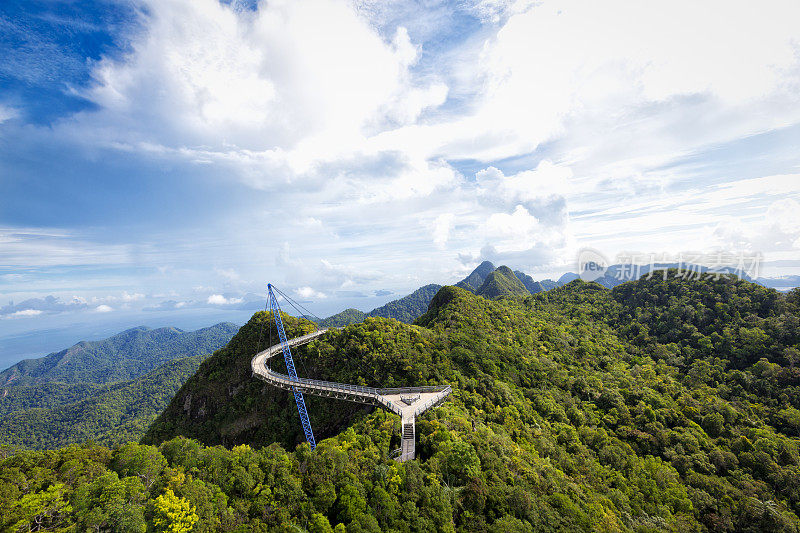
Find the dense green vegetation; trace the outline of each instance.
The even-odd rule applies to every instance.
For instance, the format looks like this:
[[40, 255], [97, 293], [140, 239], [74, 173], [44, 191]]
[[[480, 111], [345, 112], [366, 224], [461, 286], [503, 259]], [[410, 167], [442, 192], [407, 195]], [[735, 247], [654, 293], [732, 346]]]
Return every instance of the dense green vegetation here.
[[[178, 392], [161, 415], [153, 423], [143, 439], [144, 443], [157, 443], [179, 435], [197, 439], [206, 444], [231, 446], [239, 444], [262, 446], [276, 441], [291, 449], [305, 438], [299, 425], [293, 398], [284, 391], [270, 386], [252, 375], [251, 360], [254, 354], [268, 345], [270, 337], [277, 343], [278, 336], [271, 318], [271, 313], [259, 312], [242, 328], [226, 347], [208, 358]], [[351, 422], [358, 414], [371, 408], [337, 400], [307, 396], [306, 403], [309, 410], [314, 413], [314, 430], [319, 439], [334, 435]], [[305, 349], [293, 349], [298, 374], [308, 377], [324, 377], [331, 369], [307, 356]], [[282, 320], [289, 338], [313, 331], [317, 326], [309, 321], [285, 315]], [[401, 324], [391, 319], [369, 318], [365, 322], [381, 321], [394, 324]], [[341, 331], [331, 330], [326, 336], [339, 336]], [[276, 360], [274, 368], [284, 370]], [[349, 326], [345, 331], [358, 326]]]
[[524, 286], [528, 291], [529, 293], [534, 294], [547, 290], [541, 282], [537, 282], [530, 276], [520, 271], [513, 271], [514, 274]]
[[188, 332], [175, 328], [150, 329], [145, 327], [134, 328], [100, 341], [81, 342], [68, 349], [37, 359], [24, 360], [0, 373], [0, 386], [25, 386], [49, 382], [106, 384], [142, 376], [173, 358], [207, 354], [224, 346], [236, 332], [239, 327], [230, 323], [221, 323], [211, 327]]
[[[170, 524], [192, 524], [196, 531], [274, 530], [343, 531], [800, 531], [800, 414], [797, 390], [799, 290], [785, 295], [734, 279], [672, 280], [658, 277], [625, 284], [611, 292], [596, 283], [572, 282], [560, 288], [530, 296], [488, 300], [454, 287], [442, 287], [415, 326], [384, 318], [372, 318], [327, 335], [295, 351], [308, 375], [367, 385], [453, 384], [454, 393], [443, 406], [418, 419], [418, 459], [399, 465], [389, 458], [399, 443], [399, 420], [393, 415], [334, 400], [306, 396], [320, 446], [312, 453], [304, 443], [291, 397], [250, 377], [249, 363], [269, 314], [257, 313], [223, 350], [206, 360], [153, 425], [144, 440], [159, 447], [131, 444], [112, 451], [97, 446], [9, 454], [0, 464], [0, 512], [6, 528], [36, 523], [78, 524], [78, 529], [164, 529]], [[312, 323], [286, 316], [289, 337], [314, 329]]]
[[485, 298], [494, 299], [503, 296], [521, 296], [530, 294], [524, 285], [510, 269], [506, 266], [501, 266], [489, 274], [483, 283], [476, 292], [476, 294]]
[[559, 286], [559, 284], [558, 283], [554, 281], [549, 279], [545, 279], [538, 282], [542, 287], [544, 291], [546, 291], [550, 290]]
[[[64, 403], [53, 402], [52, 406], [32, 407], [4, 414], [0, 421], [0, 444], [14, 445], [29, 448], [53, 448], [90, 440], [109, 445], [140, 439], [150, 424], [164, 408], [187, 379], [194, 374], [205, 356], [194, 356], [171, 360], [150, 373], [132, 380], [104, 386], [95, 385], [88, 389], [91, 393], [82, 399], [67, 404], [64, 393], [57, 399]], [[45, 394], [53, 388], [61, 392], [73, 389], [57, 384], [46, 384], [24, 388], [26, 393]], [[11, 392], [16, 393], [16, 388], [11, 387]]]
[[355, 308], [348, 308], [341, 312], [326, 318], [320, 321], [319, 324], [322, 327], [340, 327], [361, 322], [367, 317], [367, 314]]
[[80, 401], [90, 397], [98, 390], [103, 388], [103, 385], [90, 383], [78, 383], [70, 384], [53, 382], [29, 386], [22, 386], [0, 387], [0, 415], [5, 415], [12, 412], [35, 408], [51, 408]]
[[418, 289], [412, 293], [402, 298], [390, 302], [369, 312], [367, 316], [392, 318], [407, 323], [411, 323], [427, 311], [429, 303], [442, 286], [435, 284], [429, 284]]

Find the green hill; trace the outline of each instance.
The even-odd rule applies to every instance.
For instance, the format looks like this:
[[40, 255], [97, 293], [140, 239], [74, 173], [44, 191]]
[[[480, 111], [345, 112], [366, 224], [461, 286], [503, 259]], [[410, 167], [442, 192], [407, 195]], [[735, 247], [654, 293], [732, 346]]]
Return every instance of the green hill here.
[[[79, 401], [51, 407], [32, 407], [4, 414], [0, 421], [0, 444], [19, 446], [27, 448], [53, 448], [90, 440], [111, 445], [139, 439], [153, 420], [164, 408], [185, 381], [194, 374], [205, 356], [195, 356], [171, 360], [148, 374], [126, 382], [92, 388], [89, 396]], [[53, 384], [26, 387], [45, 394]]]
[[[160, 507], [193, 509], [195, 530], [420, 531], [647, 531], [797, 531], [800, 527], [800, 371], [797, 358], [800, 290], [783, 295], [746, 282], [707, 278], [701, 280], [635, 281], [612, 290], [578, 280], [542, 294], [488, 300], [456, 287], [442, 287], [432, 300], [428, 311], [412, 325], [385, 318], [368, 318], [297, 349], [297, 359], [313, 377], [382, 386], [451, 383], [455, 391], [442, 406], [417, 420], [418, 459], [399, 465], [390, 456], [399, 443], [398, 417], [341, 401], [306, 396], [319, 445], [312, 453], [302, 442], [302, 432], [291, 396], [250, 377], [249, 360], [259, 348], [258, 333], [269, 314], [257, 313], [224, 348], [205, 361], [151, 427], [143, 441], [158, 446], [130, 445], [111, 451], [101, 447], [67, 448], [52, 452], [0, 453], [0, 529], [32, 524], [34, 503], [61, 510], [44, 516], [81, 529], [117, 529], [116, 523], [153, 528]], [[311, 330], [313, 324], [286, 316], [289, 337]]]
[[429, 284], [418, 289], [412, 293], [402, 298], [390, 302], [385, 305], [375, 309], [368, 313], [368, 316], [375, 317], [380, 317], [393, 318], [402, 322], [411, 323], [427, 311], [429, 303], [441, 287], [441, 285], [433, 284]]
[[[197, 439], [205, 443], [231, 446], [238, 444], [267, 445], [276, 441], [288, 447], [293, 447], [304, 439], [304, 435], [296, 420], [297, 414], [291, 396], [253, 377], [250, 362], [257, 349], [264, 348], [270, 335], [268, 327], [274, 340], [278, 338], [270, 312], [258, 312], [236, 334], [228, 345], [207, 359], [179, 391], [146, 433], [143, 442], [156, 443], [181, 435]], [[360, 412], [367, 412], [373, 408], [333, 399], [306, 397], [307, 408], [314, 412], [315, 434], [322, 438], [334, 435]], [[322, 360], [308, 352], [321, 344], [317, 342], [292, 350], [299, 373], [305, 377], [335, 379], [334, 373], [347, 363], [342, 360]], [[332, 329], [325, 337], [346, 338], [345, 332], [379, 328], [382, 323], [402, 327], [398, 321], [382, 318], [368, 318], [363, 322], [338, 331]], [[313, 322], [282, 314], [287, 337], [292, 338], [312, 331], [317, 327]], [[274, 368], [281, 369], [281, 363], [276, 363]]]
[[236, 325], [229, 323], [221, 323], [214, 326], [189, 332], [174, 328], [151, 329], [144, 327], [134, 328], [100, 341], [81, 342], [68, 349], [41, 358], [24, 360], [0, 373], [0, 386], [30, 385], [51, 382], [103, 384], [127, 380], [141, 376], [174, 358], [210, 353], [224, 346], [238, 329]]
[[530, 276], [520, 271], [513, 271], [514, 274], [524, 286], [528, 291], [529, 293], [534, 294], [547, 290], [541, 283], [536, 281]]
[[361, 322], [368, 316], [363, 312], [354, 308], [350, 308], [319, 321], [319, 325], [323, 327], [340, 327]]
[[476, 292], [477, 295], [490, 299], [495, 299], [504, 296], [521, 296], [531, 294], [513, 272], [507, 266], [500, 266], [488, 275], [483, 283]]
[[340, 327], [361, 322], [368, 317], [380, 317], [393, 318], [402, 322], [411, 323], [427, 311], [429, 303], [441, 286], [434, 284], [429, 284], [418, 289], [405, 297], [392, 301], [367, 313], [351, 308], [321, 320], [318, 324], [323, 327]]

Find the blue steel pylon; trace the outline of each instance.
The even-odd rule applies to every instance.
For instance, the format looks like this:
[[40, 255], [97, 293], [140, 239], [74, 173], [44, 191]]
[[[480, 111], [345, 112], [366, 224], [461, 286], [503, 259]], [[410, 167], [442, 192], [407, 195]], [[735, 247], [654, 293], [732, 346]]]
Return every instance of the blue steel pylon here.
[[[270, 307], [274, 317], [283, 352], [288, 375], [294, 380], [298, 379], [289, 345], [287, 341], [280, 313], [280, 308], [278, 304], [277, 299], [272, 289], [272, 285], [268, 283], [268, 294]], [[316, 447], [313, 431], [308, 413], [305, 404], [303, 395], [298, 388], [294, 388], [293, 391], [304, 432], [312, 450]]]

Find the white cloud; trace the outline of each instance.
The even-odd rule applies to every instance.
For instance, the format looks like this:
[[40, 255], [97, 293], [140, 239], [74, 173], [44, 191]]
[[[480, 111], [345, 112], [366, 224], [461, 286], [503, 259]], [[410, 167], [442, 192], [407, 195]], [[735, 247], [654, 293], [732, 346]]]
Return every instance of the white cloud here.
[[536, 217], [532, 216], [524, 206], [518, 204], [512, 214], [500, 213], [493, 213], [486, 222], [486, 234], [487, 242], [492, 244], [497, 251], [520, 251], [533, 248], [543, 236], [543, 229]]
[[232, 305], [241, 303], [244, 301], [243, 298], [238, 298], [232, 297], [228, 298], [223, 295], [219, 294], [211, 294], [207, 299], [207, 304], [216, 305]]
[[4, 306], [0, 307], [0, 316], [34, 316], [42, 313], [55, 314], [69, 311], [82, 310], [88, 307], [86, 299], [78, 297], [74, 297], [70, 302], [64, 302], [58, 297], [51, 295], [41, 298], [31, 298], [23, 301], [18, 304], [11, 302]]
[[299, 296], [303, 298], [326, 298], [326, 295], [324, 293], [314, 290], [312, 287], [306, 286], [298, 288], [294, 292]]
[[124, 290], [120, 300], [127, 303], [141, 300], [145, 298], [145, 295], [140, 293], [135, 293], [131, 294]]
[[[464, 130], [480, 132], [482, 141], [477, 158], [498, 158], [532, 150], [542, 142], [566, 133], [567, 119], [571, 129], [580, 129], [581, 123], [601, 123], [606, 127], [605, 134], [618, 135], [614, 128], [637, 128], [635, 113], [656, 114], [662, 111], [653, 103], [676, 107], [675, 97], [698, 95], [731, 109], [745, 104], [765, 106], [771, 99], [797, 103], [797, 95], [790, 89], [798, 80], [798, 26], [792, 22], [800, 18], [800, 4], [789, 0], [761, 5], [740, 1], [631, 3], [623, 0], [606, 2], [579, 1], [547, 1], [510, 17], [494, 39], [487, 41], [479, 72], [488, 72], [488, 89], [476, 114], [463, 121]], [[758, 123], [749, 123], [749, 129], [757, 131], [798, 120], [799, 112], [789, 114], [764, 114]], [[696, 124], [696, 117], [677, 113], [665, 120], [680, 119], [679, 128]], [[717, 139], [731, 132], [716, 132]]]
[[101, 304], [95, 308], [95, 311], [99, 313], [107, 313], [113, 311], [113, 308], [110, 306], [105, 304]]
[[17, 311], [6, 316], [9, 318], [17, 318], [32, 317], [40, 315], [44, 312], [37, 309], [26, 309], [24, 310]]
[[800, 237], [800, 203], [790, 198], [786, 198], [775, 202], [770, 205], [765, 216], [767, 223], [781, 233], [796, 237]]
[[230, 268], [228, 269], [216, 268], [215, 271], [217, 274], [230, 282], [236, 282], [242, 278], [236, 270], [237, 269]]
[[443, 213], [436, 218], [433, 224], [433, 241], [439, 248], [444, 247], [448, 239], [453, 223], [454, 217], [454, 213]]
[[96, 243], [76, 232], [45, 228], [15, 227], [0, 227], [0, 263], [8, 266], [25, 267], [32, 265], [42, 266], [61, 265], [90, 265], [128, 262], [131, 256], [131, 247], [123, 244], [104, 244]]
[[78, 119], [78, 127], [96, 131], [93, 141], [161, 153], [194, 154], [199, 147], [205, 155], [219, 161], [230, 158], [270, 165], [273, 169], [289, 168], [296, 173], [308, 171], [314, 162], [355, 150], [362, 142], [362, 129], [388, 121], [403, 123], [415, 120], [423, 109], [443, 103], [447, 90], [440, 81], [417, 85], [409, 70], [418, 58], [418, 47], [412, 44], [404, 28], [398, 27], [394, 39], [388, 43], [347, 3], [330, 0], [262, 3], [256, 12], [240, 11], [213, 0], [147, 1], [146, 31], [133, 38], [131, 54], [120, 60], [105, 58], [94, 71], [95, 84], [85, 95], [103, 108], [100, 112], [83, 113]]
[[545, 159], [539, 163], [535, 169], [521, 172], [507, 177], [499, 170], [491, 166], [476, 174], [478, 196], [481, 202], [489, 206], [501, 206], [512, 209], [519, 205], [523, 205], [543, 219], [560, 221], [566, 214], [566, 198], [571, 192], [570, 180], [573, 174], [569, 167], [556, 165]]
[[713, 235], [719, 246], [730, 249], [751, 251], [763, 253], [776, 252], [792, 252], [796, 255], [796, 250], [800, 250], [800, 223], [798, 215], [800, 211], [800, 202], [791, 198], [785, 198], [771, 203], [761, 217], [746, 222], [734, 217], [727, 217], [716, 225], [713, 231]]
[[6, 121], [19, 116], [19, 111], [15, 108], [0, 104], [0, 124]]
[[[699, 158], [705, 147], [800, 121], [797, 57], [797, 3], [691, 2], [519, 2], [488, 0], [466, 5], [487, 23], [473, 34], [446, 41], [435, 28], [453, 20], [444, 15], [421, 33], [407, 19], [379, 25], [368, 11], [330, 0], [260, 2], [256, 11], [238, 10], [215, 0], [143, 0], [143, 31], [132, 36], [130, 54], [94, 63], [94, 85], [82, 94], [99, 106], [37, 131], [88, 146], [96, 159], [98, 146], [126, 151], [125, 158], [165, 159], [176, 176], [195, 176], [199, 164], [208, 175], [237, 179], [254, 188], [266, 207], [204, 224], [205, 239], [184, 235], [178, 243], [110, 244], [77, 231], [0, 229], [0, 263], [13, 266], [139, 264], [155, 267], [153, 293], [171, 287], [170, 306], [239, 305], [243, 299], [229, 296], [263, 289], [264, 265], [275, 265], [274, 283], [328, 296], [330, 303], [342, 289], [390, 288], [398, 292], [460, 272], [458, 258], [497, 258], [529, 265], [558, 256], [575, 257], [568, 249], [576, 239], [661, 249], [733, 239], [752, 247], [768, 242], [784, 251], [794, 235], [790, 204], [770, 204], [799, 193], [795, 159], [762, 178], [738, 179], [758, 174], [733, 169], [728, 177], [713, 176], [698, 158], [690, 170], [672, 165], [687, 153]], [[208, 286], [213, 267], [223, 284]], [[288, 223], [265, 232], [279, 215]], [[732, 215], [740, 228], [725, 222], [724, 215]], [[193, 295], [188, 287], [205, 286]]]

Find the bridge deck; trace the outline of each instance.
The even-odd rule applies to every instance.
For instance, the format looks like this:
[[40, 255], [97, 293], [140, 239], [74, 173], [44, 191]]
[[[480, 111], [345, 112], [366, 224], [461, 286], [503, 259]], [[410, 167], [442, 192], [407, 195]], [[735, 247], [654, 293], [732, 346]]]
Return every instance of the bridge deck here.
[[[403, 461], [414, 458], [415, 420], [416, 416], [440, 404], [453, 391], [449, 385], [399, 388], [374, 388], [348, 384], [303, 378], [293, 379], [290, 376], [273, 371], [267, 365], [268, 360], [283, 350], [279, 343], [256, 354], [251, 361], [252, 370], [255, 375], [276, 387], [291, 391], [298, 390], [305, 393], [326, 397], [331, 397], [380, 406], [401, 416], [402, 426], [402, 439], [401, 454], [398, 460]], [[292, 347], [305, 344], [328, 332], [328, 328], [318, 330], [307, 335], [290, 339], [287, 343]], [[406, 429], [410, 424], [410, 434]]]

